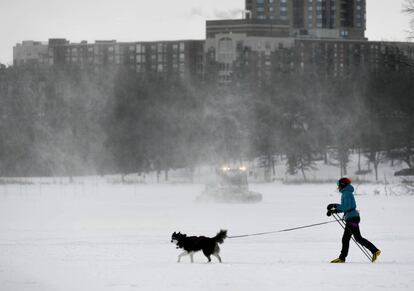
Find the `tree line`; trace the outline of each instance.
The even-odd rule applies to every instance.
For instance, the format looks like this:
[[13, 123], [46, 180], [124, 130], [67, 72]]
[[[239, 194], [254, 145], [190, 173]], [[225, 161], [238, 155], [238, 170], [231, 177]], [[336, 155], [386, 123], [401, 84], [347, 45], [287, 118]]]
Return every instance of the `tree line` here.
[[[376, 173], [381, 162], [387, 160], [413, 168], [414, 85], [412, 70], [381, 71], [374, 73], [363, 72], [342, 78], [321, 77], [316, 74], [277, 74], [258, 85], [255, 78], [224, 87], [209, 83], [155, 75], [140, 76], [125, 68], [100, 70], [70, 67], [19, 66], [0, 69], [0, 176], [62, 176], [129, 173], [163, 172], [168, 179], [168, 170], [186, 168], [193, 172], [197, 166], [249, 161], [260, 158], [269, 171], [274, 171], [275, 157], [281, 157], [291, 174], [300, 172], [305, 180], [307, 172], [313, 169], [316, 159], [327, 160], [328, 153], [338, 162], [340, 175], [347, 174], [350, 152], [354, 151], [367, 158]], [[362, 165], [358, 171], [364, 172]]]

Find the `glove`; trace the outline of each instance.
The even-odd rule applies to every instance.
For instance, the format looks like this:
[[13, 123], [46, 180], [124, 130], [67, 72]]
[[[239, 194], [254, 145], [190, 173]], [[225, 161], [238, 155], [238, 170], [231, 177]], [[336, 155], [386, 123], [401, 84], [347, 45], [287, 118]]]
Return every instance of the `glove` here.
[[339, 204], [328, 204], [327, 206], [327, 210], [336, 209], [337, 209], [338, 205]]
[[327, 211], [327, 215], [328, 217], [335, 213], [337, 213], [337, 209], [336, 208], [332, 208]]

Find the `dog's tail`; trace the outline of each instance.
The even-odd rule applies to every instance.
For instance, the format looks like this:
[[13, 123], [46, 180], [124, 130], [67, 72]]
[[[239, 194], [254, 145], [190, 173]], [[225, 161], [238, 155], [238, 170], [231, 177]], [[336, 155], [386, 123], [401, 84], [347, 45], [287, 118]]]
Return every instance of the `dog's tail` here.
[[214, 238], [214, 239], [217, 243], [221, 244], [223, 243], [225, 238], [227, 238], [227, 230], [220, 230]]

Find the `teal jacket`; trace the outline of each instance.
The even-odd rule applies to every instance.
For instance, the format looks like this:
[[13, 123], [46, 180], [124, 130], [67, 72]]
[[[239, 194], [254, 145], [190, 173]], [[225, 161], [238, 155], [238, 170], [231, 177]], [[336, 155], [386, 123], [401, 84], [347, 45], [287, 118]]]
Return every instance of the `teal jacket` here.
[[347, 185], [346, 187], [340, 190], [341, 194], [341, 204], [337, 204], [336, 206], [338, 213], [344, 213], [344, 219], [346, 220], [355, 217], [359, 217], [359, 213], [356, 209], [356, 203], [354, 195], [354, 189], [352, 185]]

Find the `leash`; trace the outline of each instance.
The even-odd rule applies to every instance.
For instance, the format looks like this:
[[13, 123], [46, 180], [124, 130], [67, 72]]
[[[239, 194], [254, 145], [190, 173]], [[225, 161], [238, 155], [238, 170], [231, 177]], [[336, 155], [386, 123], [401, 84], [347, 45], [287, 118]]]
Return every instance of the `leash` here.
[[273, 231], [256, 233], [250, 234], [241, 235], [231, 236], [226, 237], [230, 239], [233, 238], [238, 238], [254, 236], [260, 236], [270, 234], [286, 232], [302, 229], [309, 228], [322, 225], [328, 224], [336, 222], [337, 221], [328, 221], [330, 222], [325, 222], [312, 224], [298, 227], [285, 229]]

